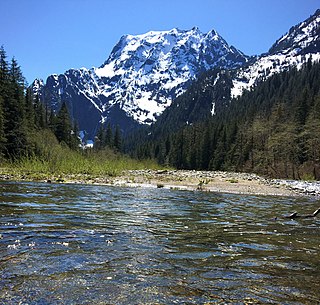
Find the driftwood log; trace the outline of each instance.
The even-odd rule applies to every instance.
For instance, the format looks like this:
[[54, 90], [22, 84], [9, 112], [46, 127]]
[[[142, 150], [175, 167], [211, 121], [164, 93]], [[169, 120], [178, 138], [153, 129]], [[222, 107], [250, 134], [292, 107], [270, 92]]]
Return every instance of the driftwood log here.
[[300, 215], [299, 216], [297, 212], [295, 212], [289, 215], [284, 217], [285, 218], [293, 219], [298, 218], [307, 218], [316, 217], [318, 213], [319, 214], [320, 212], [320, 208], [316, 210], [313, 214]]

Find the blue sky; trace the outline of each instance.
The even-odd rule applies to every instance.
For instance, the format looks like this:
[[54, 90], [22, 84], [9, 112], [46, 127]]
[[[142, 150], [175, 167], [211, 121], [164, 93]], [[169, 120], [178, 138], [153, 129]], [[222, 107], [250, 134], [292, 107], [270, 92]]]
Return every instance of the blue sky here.
[[23, 73], [30, 84], [36, 77], [46, 79], [48, 75], [55, 73], [62, 73], [71, 68], [75, 68], [99, 66], [107, 59], [113, 47], [123, 34], [142, 34], [152, 30], [169, 30], [175, 27], [186, 30], [196, 26], [204, 33], [214, 29], [229, 43], [249, 55], [260, 54], [267, 51], [276, 40], [288, 31], [290, 27], [304, 20], [314, 13], [320, 6], [319, 0], [168, 0], [0, 0], [0, 45], [4, 45], [9, 60], [14, 56], [22, 68]]

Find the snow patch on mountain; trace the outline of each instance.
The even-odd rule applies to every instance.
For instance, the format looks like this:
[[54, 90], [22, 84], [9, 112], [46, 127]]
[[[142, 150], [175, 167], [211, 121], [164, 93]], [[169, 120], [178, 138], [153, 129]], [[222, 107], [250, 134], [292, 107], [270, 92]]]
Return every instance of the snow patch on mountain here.
[[[107, 99], [109, 105], [119, 104], [122, 110], [140, 124], [150, 124], [156, 121], [157, 117], [171, 104], [172, 100], [184, 92], [191, 80], [195, 79], [201, 72], [219, 66], [223, 68], [236, 68], [248, 61], [248, 57], [233, 47], [229, 46], [221, 36], [214, 30], [204, 34], [196, 27], [186, 32], [175, 28], [169, 31], [153, 31], [140, 35], [124, 35], [114, 48], [107, 61], [100, 67], [91, 70], [92, 76], [100, 81], [99, 90], [94, 90], [94, 94], [104, 95]], [[88, 92], [93, 91], [87, 87]]]
[[32, 85], [32, 92], [34, 96], [41, 98], [42, 96], [42, 88], [44, 87], [44, 83], [42, 79], [35, 79]]
[[265, 80], [269, 77], [276, 73], [289, 69], [291, 67], [301, 68], [303, 64], [310, 60], [313, 62], [320, 62], [320, 52], [315, 54], [308, 54], [304, 55], [290, 56], [283, 54], [272, 55], [259, 58], [255, 63], [250, 66], [246, 68], [241, 69], [240, 68], [233, 81], [233, 86], [231, 89], [231, 97], [234, 98], [241, 96], [244, 90], [249, 90], [255, 86], [259, 82]]
[[310, 60], [317, 63], [320, 59], [320, 10], [317, 10], [316, 13], [305, 21], [291, 28], [290, 31], [277, 40], [275, 44], [270, 48], [269, 52], [258, 57], [251, 65], [241, 67], [236, 73], [236, 75], [233, 80], [233, 86], [231, 90], [231, 97], [235, 98], [241, 95], [244, 90], [249, 90], [259, 82], [264, 80], [276, 73], [289, 69], [291, 67], [295, 67], [299, 70], [303, 64]]

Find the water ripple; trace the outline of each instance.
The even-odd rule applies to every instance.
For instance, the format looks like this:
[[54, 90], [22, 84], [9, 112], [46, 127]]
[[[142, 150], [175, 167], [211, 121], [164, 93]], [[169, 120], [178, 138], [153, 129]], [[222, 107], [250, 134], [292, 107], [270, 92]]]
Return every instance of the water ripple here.
[[288, 220], [274, 217], [290, 213], [295, 210], [313, 212], [318, 206], [318, 202], [305, 199], [238, 195], [153, 189], [31, 183], [1, 182], [0, 187], [0, 272], [0, 301], [6, 304], [30, 303], [35, 304], [181, 304], [230, 303], [234, 304], [257, 303], [315, 304], [320, 302], [319, 263], [320, 246], [318, 238], [320, 232], [319, 219]]

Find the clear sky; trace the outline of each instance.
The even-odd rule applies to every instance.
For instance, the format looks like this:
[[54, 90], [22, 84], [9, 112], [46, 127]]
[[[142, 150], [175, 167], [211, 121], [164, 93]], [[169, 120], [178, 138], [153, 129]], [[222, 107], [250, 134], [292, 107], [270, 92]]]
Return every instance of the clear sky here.
[[4, 46], [9, 60], [14, 56], [22, 68], [23, 73], [30, 84], [36, 77], [46, 79], [48, 75], [55, 73], [62, 73], [71, 68], [75, 68], [99, 66], [107, 59], [113, 47], [123, 34], [142, 34], [152, 30], [169, 30], [175, 27], [186, 30], [196, 26], [204, 33], [214, 29], [229, 43], [248, 55], [260, 54], [267, 51], [275, 41], [288, 31], [290, 27], [304, 20], [314, 13], [320, 6], [320, 0], [0, 0], [0, 45]]

